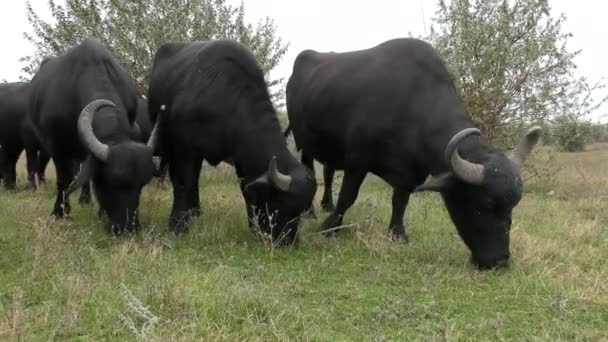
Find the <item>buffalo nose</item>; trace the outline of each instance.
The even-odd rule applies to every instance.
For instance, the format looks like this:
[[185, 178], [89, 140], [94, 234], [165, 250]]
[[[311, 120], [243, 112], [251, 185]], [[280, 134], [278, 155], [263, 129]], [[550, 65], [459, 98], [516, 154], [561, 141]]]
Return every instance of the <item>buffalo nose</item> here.
[[496, 266], [495, 267], [499, 268], [508, 267], [509, 265], [509, 258], [501, 258], [496, 262]]
[[510, 263], [509, 258], [510, 257], [503, 257], [490, 262], [478, 262], [476, 263], [479, 269], [481, 270], [485, 270], [498, 269], [508, 267]]

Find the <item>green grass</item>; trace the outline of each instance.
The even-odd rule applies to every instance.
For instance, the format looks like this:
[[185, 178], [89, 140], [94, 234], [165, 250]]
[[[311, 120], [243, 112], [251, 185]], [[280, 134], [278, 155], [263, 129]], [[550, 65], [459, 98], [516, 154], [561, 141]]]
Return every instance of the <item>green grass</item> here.
[[[559, 171], [551, 183], [529, 182], [525, 196], [515, 212], [512, 235], [513, 266], [507, 270], [480, 273], [468, 264], [468, 251], [459, 238], [438, 196], [431, 194], [415, 195], [406, 213], [411, 235], [410, 244], [391, 243], [385, 234], [390, 212], [390, 188], [372, 176], [365, 182], [356, 205], [348, 212], [345, 222], [355, 224], [336, 239], [328, 240], [316, 233], [322, 218], [305, 220], [299, 247], [276, 249], [256, 239], [246, 228], [244, 207], [231, 169], [205, 167], [200, 181], [204, 214], [192, 223], [189, 236], [176, 238], [165, 230], [172, 198], [169, 183], [160, 189], [154, 180], [142, 196], [142, 228], [136, 236], [117, 238], [108, 236], [96, 220], [96, 208], [80, 208], [73, 197], [73, 212], [70, 220], [54, 222], [47, 218], [54, 196], [52, 182], [35, 192], [0, 193], [0, 341], [77, 340], [152, 340], [156, 341], [227, 340], [583, 340], [608, 340], [608, 148], [597, 148], [590, 152], [556, 155]], [[21, 167], [20, 186], [26, 185]]]

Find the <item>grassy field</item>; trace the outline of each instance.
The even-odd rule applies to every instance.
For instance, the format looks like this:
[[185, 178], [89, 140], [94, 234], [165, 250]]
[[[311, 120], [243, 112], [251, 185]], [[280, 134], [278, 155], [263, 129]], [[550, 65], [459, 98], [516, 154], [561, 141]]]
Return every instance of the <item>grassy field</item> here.
[[[357, 202], [344, 221], [355, 225], [334, 240], [327, 240], [316, 232], [323, 217], [305, 220], [299, 247], [275, 249], [257, 240], [246, 228], [244, 208], [232, 169], [205, 167], [200, 181], [204, 214], [192, 224], [189, 236], [177, 238], [167, 232], [166, 225], [171, 203], [170, 184], [160, 188], [155, 181], [144, 190], [141, 212], [142, 228], [136, 236], [117, 238], [107, 235], [97, 222], [95, 208], [79, 208], [74, 197], [72, 218], [57, 223], [48, 219], [53, 197], [54, 184], [45, 185], [37, 192], [0, 193], [0, 341], [136, 340], [171, 341], [212, 340], [353, 340], [375, 341], [416, 340], [569, 340], [608, 341], [608, 146], [596, 146], [588, 152], [556, 155], [555, 164], [560, 168], [552, 182], [528, 182], [524, 198], [515, 211], [512, 233], [513, 266], [507, 270], [478, 273], [468, 262], [468, 254], [437, 194], [415, 195], [406, 213], [412, 235], [410, 244], [390, 243], [385, 230], [390, 216], [390, 190], [378, 178], [367, 178]], [[26, 184], [21, 166], [20, 187]]]

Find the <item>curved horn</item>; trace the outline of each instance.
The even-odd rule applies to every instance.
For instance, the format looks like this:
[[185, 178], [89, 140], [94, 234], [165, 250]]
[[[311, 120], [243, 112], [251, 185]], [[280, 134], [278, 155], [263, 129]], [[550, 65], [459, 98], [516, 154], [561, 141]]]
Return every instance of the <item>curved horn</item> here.
[[157, 118], [147, 143], [147, 146], [151, 148], [153, 152], [154, 152], [158, 138], [158, 128], [160, 119], [160, 115], [157, 115]]
[[277, 166], [277, 161], [274, 155], [269, 164], [268, 177], [272, 184], [278, 189], [282, 191], [288, 191], [292, 180], [291, 176], [280, 173]]
[[95, 113], [102, 107], [108, 106], [116, 108], [116, 106], [113, 102], [103, 99], [98, 100], [94, 100], [85, 107], [80, 114], [78, 121], [78, 132], [86, 148], [98, 159], [102, 161], [107, 161], [109, 152], [109, 148], [108, 145], [102, 143], [98, 140], [93, 131], [92, 124]]
[[470, 162], [460, 157], [458, 150], [458, 146], [463, 139], [471, 135], [480, 135], [479, 129], [475, 128], [467, 128], [454, 135], [448, 144], [445, 151], [445, 158], [451, 170], [457, 177], [466, 182], [474, 185], [478, 185], [482, 184], [484, 176], [484, 166], [480, 164]]
[[540, 139], [542, 128], [538, 126], [535, 126], [530, 129], [515, 148], [507, 155], [510, 160], [519, 167], [522, 165]]

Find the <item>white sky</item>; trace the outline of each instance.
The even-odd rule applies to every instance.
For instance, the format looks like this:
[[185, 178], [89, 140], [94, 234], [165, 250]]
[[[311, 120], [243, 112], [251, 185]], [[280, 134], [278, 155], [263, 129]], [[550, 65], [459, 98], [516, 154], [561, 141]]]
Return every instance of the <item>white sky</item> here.
[[[290, 48], [282, 62], [273, 73], [274, 77], [289, 77], [295, 56], [304, 49], [314, 49], [320, 51], [346, 51], [366, 48], [396, 37], [405, 37], [410, 32], [415, 36], [424, 34], [426, 21], [427, 32], [436, 9], [437, 0], [386, 0], [366, 1], [344, 0], [244, 0], [248, 19], [255, 21], [265, 16], [271, 16], [278, 26], [279, 33], [285, 40], [290, 42]], [[584, 0], [575, 1], [567, 0], [550, 0], [554, 16], [564, 12], [568, 18], [563, 28], [565, 32], [574, 33], [568, 44], [572, 50], [583, 49], [582, 55], [577, 59], [578, 75], [585, 76], [593, 83], [604, 77], [608, 77], [608, 46], [603, 41], [608, 35], [608, 26], [604, 23], [607, 6], [600, 1]], [[17, 59], [32, 52], [30, 44], [23, 39], [23, 32], [29, 31], [25, 7], [25, 0], [2, 0], [0, 7], [0, 42], [3, 46], [0, 50], [0, 80], [16, 81], [21, 73], [21, 65]], [[597, 119], [608, 122], [608, 104], [592, 115]], [[45, 13], [47, 0], [31, 0], [32, 6], [39, 12]]]

